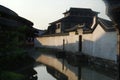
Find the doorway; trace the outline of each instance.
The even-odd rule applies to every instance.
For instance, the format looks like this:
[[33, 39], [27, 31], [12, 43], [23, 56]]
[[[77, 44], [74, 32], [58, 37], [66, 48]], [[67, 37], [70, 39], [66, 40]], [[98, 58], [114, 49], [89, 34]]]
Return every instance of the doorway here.
[[79, 52], [82, 52], [82, 35], [79, 35]]

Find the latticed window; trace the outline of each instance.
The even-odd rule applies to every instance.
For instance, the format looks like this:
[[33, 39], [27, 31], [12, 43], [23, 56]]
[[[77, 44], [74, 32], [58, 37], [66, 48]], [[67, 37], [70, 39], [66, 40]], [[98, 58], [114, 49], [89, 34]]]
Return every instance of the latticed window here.
[[57, 25], [57, 29], [60, 29], [61, 25], [60, 23], [58, 24]]

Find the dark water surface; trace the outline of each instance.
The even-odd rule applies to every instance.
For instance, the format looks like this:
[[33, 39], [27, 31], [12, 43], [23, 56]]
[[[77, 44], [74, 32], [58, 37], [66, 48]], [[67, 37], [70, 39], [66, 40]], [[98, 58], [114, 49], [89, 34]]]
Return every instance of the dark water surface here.
[[63, 61], [62, 59], [58, 59], [55, 57], [50, 55], [46, 55], [45, 54], [41, 55], [38, 59], [37, 57], [37, 61], [42, 63], [46, 65], [42, 66], [44, 65], [39, 65], [33, 68], [37, 71], [38, 75], [38, 80], [116, 80], [113, 74], [105, 73], [105, 72], [101, 70], [97, 70], [88, 66], [73, 66], [69, 64], [68, 63], [65, 59], [64, 63], [63, 65]]

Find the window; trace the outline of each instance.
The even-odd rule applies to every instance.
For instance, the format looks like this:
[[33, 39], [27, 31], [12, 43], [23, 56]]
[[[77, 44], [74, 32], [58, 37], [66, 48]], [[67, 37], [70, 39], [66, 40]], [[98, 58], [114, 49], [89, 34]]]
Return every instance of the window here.
[[61, 25], [60, 23], [58, 24], [57, 25], [57, 29], [60, 29]]

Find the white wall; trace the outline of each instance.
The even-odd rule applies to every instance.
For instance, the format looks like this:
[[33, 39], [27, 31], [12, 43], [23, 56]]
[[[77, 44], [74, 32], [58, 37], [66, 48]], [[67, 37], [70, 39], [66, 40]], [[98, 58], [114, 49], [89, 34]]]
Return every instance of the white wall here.
[[65, 50], [68, 51], [74, 52], [78, 52], [78, 35], [74, 35], [76, 34], [73, 32], [71, 32], [70, 35], [62, 36], [63, 35], [59, 36], [61, 35], [57, 36], [51, 36], [47, 37], [49, 36], [43, 37], [39, 37], [35, 39], [35, 47], [45, 46], [51, 48], [63, 49], [63, 38], [65, 41]]
[[83, 34], [82, 37], [82, 52], [88, 55], [91, 55], [92, 54], [93, 46], [92, 36], [93, 38], [92, 34]]
[[[63, 42], [64, 36], [51, 36], [47, 37], [49, 36], [46, 36], [42, 37], [37, 37], [35, 40], [35, 47], [45, 46], [46, 47], [53, 48], [57, 48], [62, 49]], [[39, 43], [41, 44], [38, 44]]]
[[65, 42], [65, 50], [73, 52], [78, 52], [79, 48], [78, 50], [79, 46], [78, 42], [79, 36], [80, 35], [75, 35], [75, 32], [71, 32], [69, 35], [69, 36], [66, 37]]
[[105, 32], [101, 26], [99, 24], [93, 33], [93, 43], [94, 41], [93, 48], [93, 54], [91, 55], [103, 58], [112, 60], [116, 60], [117, 50], [117, 36], [116, 32]]
[[117, 57], [116, 59], [117, 55], [116, 57], [117, 53], [117, 35], [115, 31], [113, 32], [108, 32], [104, 31], [104, 29], [99, 25], [97, 25], [97, 26], [93, 33], [89, 34], [83, 34], [82, 50], [83, 53], [91, 56], [98, 57], [102, 58], [116, 61]]
[[[97, 26], [93, 33], [87, 34], [83, 34], [82, 37], [82, 52], [85, 54], [93, 56], [102, 58], [116, 61], [117, 49], [117, 36], [116, 32], [108, 32], [104, 31], [104, 29], [99, 25], [97, 25]], [[42, 46], [46, 46], [52, 48], [63, 49], [63, 38], [65, 41], [65, 50], [67, 51], [78, 52], [79, 50], [79, 35], [75, 35], [75, 34], [76, 33], [73, 32], [69, 33], [69, 35], [59, 36], [61, 35], [57, 36], [41, 37], [36, 38], [35, 42], [35, 46], [39, 47], [41, 45], [39, 44], [40, 42]]]

